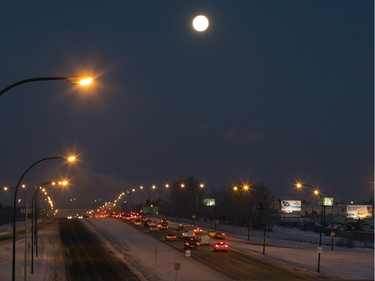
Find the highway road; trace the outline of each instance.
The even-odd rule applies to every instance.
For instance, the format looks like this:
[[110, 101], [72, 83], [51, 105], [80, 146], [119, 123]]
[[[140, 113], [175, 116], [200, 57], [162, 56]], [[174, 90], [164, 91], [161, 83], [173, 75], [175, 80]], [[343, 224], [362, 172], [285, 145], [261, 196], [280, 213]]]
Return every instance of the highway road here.
[[[59, 221], [61, 237], [65, 250], [65, 255], [67, 264], [69, 280], [135, 280], [139, 280], [123, 262], [110, 255], [108, 250], [103, 245], [83, 221], [78, 219], [68, 220], [64, 219]], [[270, 264], [259, 258], [243, 252], [238, 249], [232, 249], [227, 252], [213, 252], [212, 246], [201, 246], [196, 250], [192, 249], [192, 258], [222, 274], [228, 277], [228, 280], [270, 280], [274, 281], [311, 280], [334, 280], [326, 276], [300, 268], [296, 268], [284, 262]], [[182, 240], [178, 238], [176, 241], [166, 241], [165, 236], [166, 230], [162, 230], [154, 233], [149, 233], [148, 228], [141, 226], [134, 226], [129, 222], [113, 219], [106, 219], [104, 234], [105, 239], [112, 242], [111, 235], [111, 225], [116, 222], [116, 227], [124, 223], [124, 229], [129, 229], [129, 227], [136, 229], [135, 233], [139, 232], [139, 239], [136, 243], [141, 243], [145, 234], [150, 237], [159, 241], [158, 243], [165, 243], [171, 251], [181, 252], [181, 256], [185, 252]], [[176, 230], [169, 229], [168, 232], [176, 232]], [[163, 256], [168, 255], [168, 252], [163, 252]], [[128, 240], [124, 237], [123, 243]], [[101, 233], [100, 229], [95, 230]], [[92, 221], [89, 225], [93, 226]]]
[[59, 219], [59, 230], [61, 239], [64, 249], [64, 256], [66, 263], [68, 281], [101, 281], [105, 280], [118, 281], [139, 281], [139, 280], [126, 265], [115, 257], [108, 254], [108, 250], [104, 248], [101, 241], [93, 234], [88, 230], [86, 225], [81, 220], [77, 219], [67, 220], [69, 219]]
[[[270, 280], [274, 281], [311, 280], [328, 279], [327, 277], [321, 276], [317, 276], [317, 274], [307, 271], [296, 271], [284, 264], [285, 267], [281, 267], [269, 264], [268, 264], [241, 252], [234, 250], [230, 250], [227, 252], [213, 252], [213, 247], [204, 245], [199, 247], [197, 250], [193, 249], [191, 250], [193, 258], [224, 274], [234, 280]], [[150, 234], [156, 239], [166, 243], [178, 251], [185, 252], [182, 240], [179, 238], [175, 241], [165, 241], [165, 235], [166, 231], [162, 229], [162, 231]], [[136, 228], [144, 232], [148, 232], [147, 228], [137, 226]], [[176, 230], [169, 229], [168, 232], [172, 232], [177, 233]]]

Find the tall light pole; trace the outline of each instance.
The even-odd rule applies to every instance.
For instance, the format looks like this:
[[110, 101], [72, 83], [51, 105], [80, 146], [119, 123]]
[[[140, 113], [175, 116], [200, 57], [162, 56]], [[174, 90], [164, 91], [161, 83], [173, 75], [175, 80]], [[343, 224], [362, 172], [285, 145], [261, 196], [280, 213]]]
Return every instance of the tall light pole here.
[[198, 203], [198, 199], [199, 191], [204, 189], [205, 185], [202, 183], [201, 183], [196, 186], [194, 185], [192, 186], [193, 198], [193, 211], [192, 218], [194, 221], [194, 225], [196, 224], [196, 220], [199, 219], [198, 208], [199, 210]]
[[[154, 191], [158, 188], [157, 187], [154, 183], [151, 187], [150, 192], [150, 200], [152, 203], [151, 196], [151, 195], [153, 192]], [[153, 195], [152, 197], [154, 197]]]
[[134, 197], [134, 212], [137, 213], [136, 210], [136, 190], [134, 187], [132, 190]]
[[10, 206], [9, 206], [12, 210], [12, 202], [14, 189], [13, 187], [5, 186], [3, 188], [4, 193], [5, 192], [9, 192], [10, 189], [11, 191], [10, 195], [9, 193], [10, 201]]
[[35, 190], [35, 191], [32, 197], [32, 226], [31, 230], [32, 234], [31, 242], [32, 246], [31, 253], [32, 258], [31, 263], [31, 272], [33, 275], [33, 268], [34, 268], [33, 264], [34, 244], [36, 245], [36, 257], [38, 257], [37, 237], [37, 196], [41, 190], [42, 192], [43, 190], [50, 182], [46, 182], [42, 184], [41, 184], [39, 188]]
[[[30, 78], [16, 82], [6, 87], [0, 91], [0, 95], [2, 95], [13, 88], [23, 84], [28, 83], [43, 81], [57, 81], [55, 80], [65, 81], [71, 83], [77, 83], [82, 86], [86, 86], [91, 84], [94, 79], [90, 76], [57, 76], [53, 77], [42, 77]], [[48, 158], [44, 158], [36, 162], [29, 167], [22, 176], [20, 180], [15, 188], [13, 211], [13, 250], [12, 257], [13, 255], [12, 262], [12, 281], [15, 281], [15, 247], [16, 225], [16, 197], [20, 182], [29, 170], [34, 166], [40, 162], [47, 160], [57, 159], [65, 157], [50, 157]]]
[[[244, 192], [249, 192], [250, 190], [250, 184], [245, 183], [242, 187], [242, 188], [237, 187], [239, 186], [233, 186], [232, 188], [234, 192], [238, 192], [240, 190]], [[248, 218], [248, 235], [247, 240], [250, 241], [250, 227], [251, 229], [250, 223], [252, 215], [252, 209], [249, 203]]]
[[16, 248], [16, 210], [17, 192], [20, 185], [23, 179], [28, 172], [35, 166], [40, 163], [44, 161], [60, 159], [65, 159], [69, 161], [70, 162], [74, 162], [76, 158], [74, 157], [76, 156], [65, 157], [61, 156], [57, 156], [55, 157], [49, 157], [43, 158], [35, 162], [27, 168], [20, 178], [16, 186], [15, 186], [13, 202], [13, 235], [12, 239], [13, 239], [12, 244], [13, 248], [12, 253], [12, 281], [15, 281], [15, 268]]
[[68, 182], [64, 180], [65, 181], [54, 182], [56, 181], [47, 181], [41, 184], [34, 192], [32, 198], [32, 222], [31, 231], [32, 235], [31, 240], [31, 274], [35, 273], [34, 272], [34, 244], [36, 248], [36, 257], [38, 257], [38, 250], [37, 229], [37, 197], [40, 191], [44, 191], [46, 187], [58, 185], [65, 186], [69, 183]]
[[301, 183], [296, 183], [296, 187], [297, 189], [301, 189], [304, 187], [308, 188], [313, 190], [314, 195], [319, 196], [321, 203], [321, 217], [320, 222], [319, 241], [319, 245], [317, 250], [318, 254], [318, 259], [317, 272], [320, 272], [320, 264], [322, 248], [322, 235], [323, 221], [323, 217], [324, 207], [323, 200], [321, 194], [321, 193], [318, 188], [314, 187], [314, 186]]
[[180, 183], [180, 187], [181, 189], [185, 189], [185, 188], [189, 190], [189, 199], [191, 193], [192, 197], [192, 203], [193, 201], [192, 208], [192, 213], [191, 218], [193, 221], [194, 225], [196, 224], [196, 220], [199, 218], [198, 211], [199, 208], [198, 203], [198, 197], [200, 193], [204, 190], [205, 185], [203, 183], [199, 183], [194, 179], [192, 178], [188, 179], [190, 178], [186, 179], [186, 182], [182, 182]]
[[141, 197], [140, 195], [141, 200], [140, 198], [141, 202], [141, 211], [143, 206], [144, 205], [143, 200], [143, 192], [142, 192], [144, 188], [142, 185], [138, 188], [140, 189], [140, 193]]
[[314, 192], [315, 195], [324, 195], [324, 201], [321, 196], [321, 198], [323, 211], [323, 226], [325, 226], [326, 218], [326, 208], [327, 206], [331, 206], [331, 233], [330, 232], [331, 238], [331, 251], [333, 251], [333, 239], [334, 235], [332, 232], [333, 232], [334, 214], [333, 216], [334, 208], [334, 200], [332, 196], [326, 193], [321, 191], [322, 190], [315, 189]]

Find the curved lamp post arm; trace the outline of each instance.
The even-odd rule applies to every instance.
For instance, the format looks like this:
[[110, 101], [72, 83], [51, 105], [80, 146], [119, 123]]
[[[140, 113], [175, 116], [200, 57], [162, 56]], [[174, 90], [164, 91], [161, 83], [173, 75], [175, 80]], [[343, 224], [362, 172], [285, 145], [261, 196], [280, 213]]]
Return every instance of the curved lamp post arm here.
[[15, 186], [13, 202], [13, 241], [12, 246], [13, 244], [12, 257], [12, 281], [15, 281], [15, 271], [16, 241], [16, 210], [17, 192], [20, 185], [22, 181], [25, 176], [33, 167], [41, 162], [49, 160], [60, 159], [65, 159], [65, 157], [59, 156], [55, 157], [47, 157], [39, 160], [35, 162], [30, 166], [27, 169], [22, 175], [19, 180], [16, 186]]
[[33, 218], [32, 222], [34, 222], [34, 218], [36, 218], [36, 212], [34, 212], [34, 208], [36, 207], [36, 199], [39, 193], [42, 189], [43, 188], [52, 183], [53, 182], [49, 181], [47, 182], [42, 183], [44, 184], [39, 185], [39, 186], [34, 192], [32, 198], [32, 206]]
[[[65, 157], [59, 156], [55, 157], [47, 157], [39, 160], [34, 163], [30, 166], [28, 168], [22, 175], [19, 180], [16, 186], [15, 185], [14, 196], [14, 200], [13, 202], [15, 207], [16, 202], [17, 192], [20, 185], [22, 181], [25, 176], [33, 167], [41, 162], [48, 160], [59, 159], [65, 159]], [[14, 218], [15, 220], [15, 215]]]
[[65, 81], [71, 83], [78, 83], [84, 86], [90, 84], [92, 80], [92, 77], [88, 76], [59, 76], [55, 77], [43, 77], [31, 78], [19, 81], [8, 86], [0, 91], [0, 95], [4, 94], [4, 93], [13, 88], [19, 85], [32, 82], [44, 81], [59, 80]]
[[69, 78], [67, 77], [39, 77], [37, 78], [33, 78], [22, 80], [12, 84], [5, 88], [0, 91], [0, 95], [4, 94], [4, 93], [13, 88], [21, 84], [32, 82], [42, 81], [55, 80], [66, 80]]

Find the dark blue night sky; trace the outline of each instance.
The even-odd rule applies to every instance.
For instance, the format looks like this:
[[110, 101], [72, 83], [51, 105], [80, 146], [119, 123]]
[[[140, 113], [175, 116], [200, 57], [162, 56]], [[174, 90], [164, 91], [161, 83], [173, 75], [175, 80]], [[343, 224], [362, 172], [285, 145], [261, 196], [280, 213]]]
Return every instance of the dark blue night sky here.
[[[0, 89], [14, 82], [32, 77], [77, 75], [91, 72], [96, 78], [95, 84], [85, 90], [63, 82], [41, 82], [22, 85], [0, 96], [1, 128], [0, 185], [15, 185], [23, 172], [30, 164], [44, 157], [60, 155], [73, 151], [79, 153], [80, 161], [74, 168], [59, 162], [45, 162], [31, 171], [24, 182], [35, 184], [61, 176], [68, 176], [73, 181], [70, 190], [52, 192], [60, 205], [74, 197], [81, 204], [87, 204], [97, 198], [111, 200], [124, 190], [142, 185], [161, 184], [192, 175], [218, 190], [242, 183], [263, 183], [269, 187], [276, 198], [291, 199], [311, 196], [295, 192], [293, 185], [297, 179], [319, 187], [338, 201], [367, 202], [374, 195], [374, 1], [302, 1], [298, 0], [216, 1], [74, 1], [9, 1], [2, 3], [0, 11], [1, 50], [0, 54], [1, 70]], [[197, 14], [205, 14], [211, 22], [207, 31], [199, 33], [192, 29], [191, 22]], [[4, 193], [0, 201], [8, 200]]]

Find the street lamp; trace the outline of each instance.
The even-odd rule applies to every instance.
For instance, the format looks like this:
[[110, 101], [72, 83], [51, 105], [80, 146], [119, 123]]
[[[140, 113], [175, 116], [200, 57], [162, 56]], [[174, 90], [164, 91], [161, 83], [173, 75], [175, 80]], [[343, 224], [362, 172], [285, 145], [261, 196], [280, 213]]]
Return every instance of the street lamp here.
[[152, 202], [151, 198], [154, 197], [156, 196], [153, 196], [153, 190], [154, 192], [157, 188], [157, 187], [154, 183], [151, 187], [150, 192], [150, 202]]
[[[241, 188], [236, 185], [232, 187], [232, 190], [235, 192], [241, 191], [245, 192], [249, 192], [250, 190], [251, 185], [249, 184], [244, 184]], [[246, 240], [250, 241], [250, 223], [252, 214], [252, 210], [250, 205], [249, 205], [248, 222], [248, 239]]]
[[199, 183], [192, 181], [189, 180], [188, 185], [188, 187], [185, 183], [181, 183], [179, 188], [183, 189], [187, 188], [191, 190], [191, 194], [193, 195], [193, 206], [192, 210], [193, 214], [192, 213], [192, 218], [194, 221], [194, 226], [196, 223], [196, 221], [199, 217], [199, 210], [198, 197], [201, 191], [202, 193], [206, 185], [203, 183]]
[[4, 192], [8, 192], [11, 191], [10, 195], [9, 193], [10, 201], [10, 206], [9, 206], [12, 210], [12, 201], [13, 197], [14, 189], [13, 187], [5, 186], [4, 185], [3, 190]]
[[320, 263], [322, 248], [322, 239], [323, 217], [324, 207], [323, 200], [321, 194], [321, 193], [318, 188], [315, 187], [310, 185], [297, 182], [295, 186], [296, 186], [297, 189], [301, 189], [304, 187], [312, 189], [315, 196], [319, 196], [321, 203], [321, 217], [320, 222], [319, 241], [319, 245], [317, 250], [318, 254], [318, 259], [317, 272], [320, 272]]
[[48, 181], [41, 184], [34, 192], [32, 198], [32, 219], [31, 234], [32, 232], [31, 243], [32, 247], [31, 248], [31, 272], [33, 275], [34, 271], [34, 256], [33, 258], [34, 250], [34, 246], [35, 244], [36, 256], [37, 258], [38, 256], [38, 249], [37, 228], [37, 197], [40, 191], [45, 192], [47, 187], [50, 186], [55, 186], [57, 185], [64, 186], [68, 185], [68, 181], [65, 180], [57, 182], [53, 181]]
[[[86, 86], [92, 83], [93, 79], [91, 76], [66, 76], [62, 77], [43, 77], [31, 78], [19, 81], [12, 84], [6, 87], [0, 91], [0, 96], [13, 88], [18, 86], [22, 84], [41, 81], [48, 81], [57, 80], [80, 84], [82, 86]], [[14, 200], [13, 211], [13, 247], [12, 270], [12, 281], [16, 280], [15, 279], [15, 231], [16, 227], [15, 223], [16, 217], [15, 212], [16, 214], [16, 197], [19, 186], [21, 179], [15, 188]], [[22, 176], [21, 180], [27, 172], [35, 165], [42, 161], [60, 158], [65, 158], [63, 157], [59, 157], [55, 158], [55, 157], [42, 159], [30, 166]]]
[[[315, 195], [319, 195], [321, 199], [321, 203], [323, 210], [323, 215], [322, 213], [323, 219], [323, 227], [325, 226], [326, 220], [326, 208], [327, 206], [331, 206], [331, 234], [330, 232], [331, 238], [331, 251], [333, 251], [334, 243], [334, 241], [333, 241], [335, 233], [333, 232], [334, 216], [334, 200], [332, 196], [326, 193], [321, 191], [322, 190], [315, 189], [314, 192]], [[326, 196], [322, 199], [321, 194]]]
[[143, 192], [142, 192], [144, 188], [142, 185], [139, 187], [140, 193], [140, 197], [141, 207], [141, 211], [143, 206], [144, 205], [143, 200]]
[[207, 185], [203, 183], [202, 183], [198, 186], [202, 189], [204, 189], [208, 187], [212, 192], [213, 190], [214, 198], [214, 202], [213, 207], [214, 205], [214, 227], [215, 233], [217, 229], [216, 214], [217, 207], [216, 206], [217, 202], [215, 201], [217, 201], [217, 197], [216, 190], [212, 188], [213, 187]]
[[89, 85], [93, 82], [93, 78], [90, 76], [67, 76], [63, 77], [45, 77], [31, 78], [19, 81], [12, 84], [8, 86], [0, 91], [0, 95], [4, 94], [4, 93], [13, 88], [19, 85], [32, 82], [44, 81], [59, 80], [65, 81], [71, 83], [80, 84], [78, 85], [85, 86]]
[[15, 281], [15, 268], [16, 248], [16, 208], [17, 192], [23, 179], [28, 172], [36, 165], [44, 161], [51, 160], [60, 159], [64, 159], [68, 161], [68, 162], [72, 162], [75, 161], [75, 157], [70, 156], [70, 157], [57, 156], [55, 157], [49, 157], [43, 158], [35, 162], [27, 168], [20, 178], [16, 186], [15, 186], [13, 202], [13, 233], [12, 237], [13, 241], [12, 246], [13, 246], [12, 255], [12, 281]]
[[35, 243], [36, 249], [36, 257], [38, 257], [37, 236], [37, 196], [41, 190], [42, 191], [44, 192], [45, 188], [50, 182], [46, 182], [41, 185], [40, 186], [34, 193], [32, 197], [32, 230], [31, 228], [32, 236], [32, 240], [31, 238], [32, 246], [32, 260], [31, 273], [33, 273], [33, 253], [34, 245]]
[[136, 189], [134, 188], [133, 187], [132, 191], [134, 195], [134, 211], [136, 214]]

